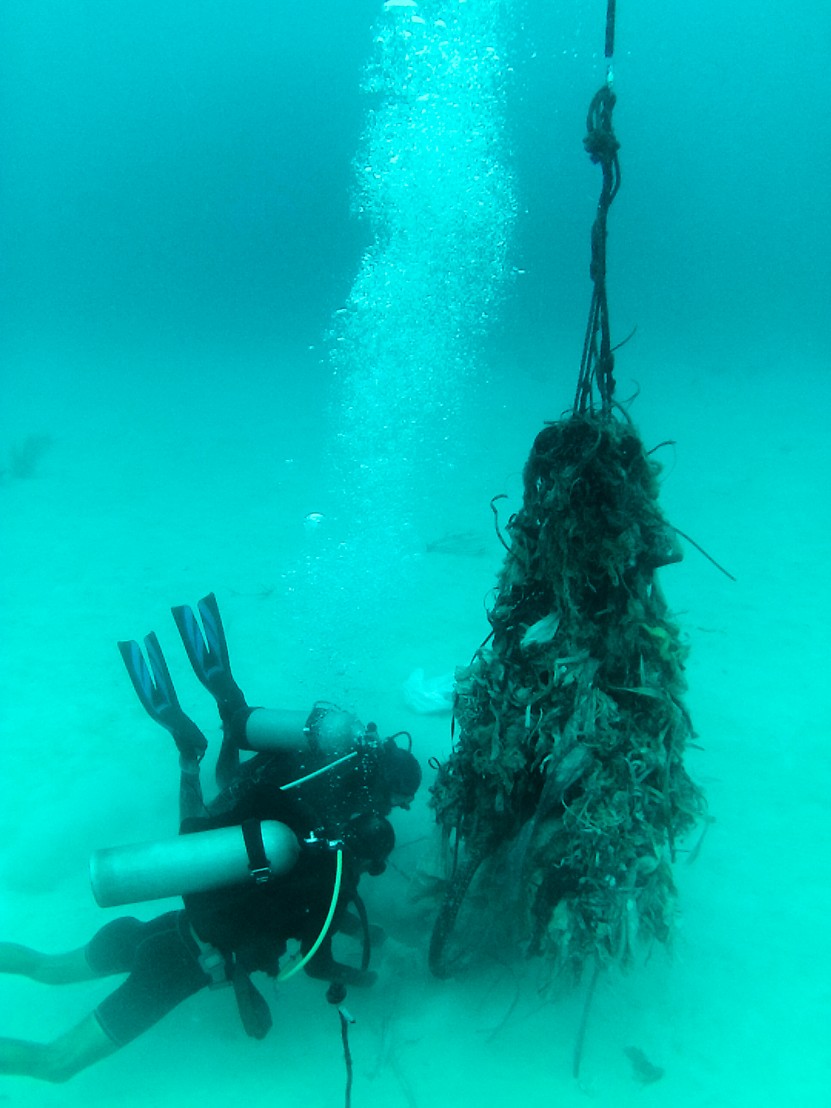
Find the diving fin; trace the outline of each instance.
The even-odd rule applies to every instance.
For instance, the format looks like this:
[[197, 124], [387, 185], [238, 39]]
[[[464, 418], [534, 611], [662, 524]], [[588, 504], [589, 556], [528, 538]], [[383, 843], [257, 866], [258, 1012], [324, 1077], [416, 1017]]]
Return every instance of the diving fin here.
[[198, 602], [204, 633], [192, 609], [186, 605], [172, 607], [172, 613], [189, 659], [198, 679], [217, 701], [223, 721], [245, 706], [245, 699], [231, 672], [226, 638], [215, 595], [211, 593]]
[[150, 665], [146, 663], [139, 644], [134, 640], [118, 642], [118, 647], [139, 700], [151, 718], [171, 733], [180, 754], [189, 759], [200, 761], [207, 748], [207, 741], [197, 725], [185, 714], [180, 705], [157, 636], [152, 631], [144, 641]]
[[192, 609], [186, 605], [172, 607], [172, 613], [189, 659], [198, 679], [216, 700], [223, 727], [223, 739], [216, 766], [216, 778], [220, 789], [225, 789], [238, 775], [240, 762], [239, 749], [245, 746], [245, 724], [252, 711], [231, 672], [227, 643], [215, 595], [211, 593], [197, 602], [204, 633]]

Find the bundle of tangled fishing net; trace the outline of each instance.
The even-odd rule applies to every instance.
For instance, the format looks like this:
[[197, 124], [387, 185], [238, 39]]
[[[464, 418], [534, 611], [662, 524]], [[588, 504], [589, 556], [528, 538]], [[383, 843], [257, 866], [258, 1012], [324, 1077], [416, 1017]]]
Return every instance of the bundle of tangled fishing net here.
[[[580, 413], [546, 426], [536, 438], [524, 471], [523, 507], [509, 520], [507, 550], [490, 616], [491, 634], [467, 667], [456, 672], [455, 742], [450, 757], [439, 768], [431, 799], [453, 864], [431, 941], [430, 964], [439, 976], [451, 972], [461, 949], [474, 943], [520, 941], [527, 953], [543, 955], [554, 970], [578, 977], [585, 965], [629, 964], [638, 941], [669, 941], [673, 926], [676, 892], [671, 868], [677, 845], [704, 812], [704, 797], [684, 768], [684, 753], [693, 733], [683, 701], [685, 648], [655, 576], [657, 568], [681, 559], [677, 536], [658, 508], [658, 464], [648, 455], [632, 423], [617, 407], [613, 413]], [[467, 902], [465, 920], [478, 920], [476, 937], [460, 914]]]

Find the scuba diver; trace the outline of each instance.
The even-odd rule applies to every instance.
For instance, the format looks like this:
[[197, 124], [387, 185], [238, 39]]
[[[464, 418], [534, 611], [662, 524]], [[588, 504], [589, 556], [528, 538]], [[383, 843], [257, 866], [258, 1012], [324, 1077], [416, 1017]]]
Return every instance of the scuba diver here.
[[[205, 803], [199, 767], [209, 744], [195, 723], [182, 711], [155, 633], [145, 637], [148, 664], [135, 640], [118, 644], [137, 695], [149, 716], [171, 733], [180, 755], [179, 838], [160, 843], [95, 852], [91, 866], [93, 890], [102, 907], [181, 893], [185, 906], [146, 922], [125, 915], [104, 925], [83, 948], [51, 955], [14, 943], [0, 943], [0, 971], [55, 985], [127, 973], [127, 978], [75, 1027], [47, 1044], [0, 1037], [0, 1072], [61, 1083], [137, 1038], [188, 997], [206, 987], [232, 986], [245, 1032], [261, 1040], [273, 1023], [268, 1005], [249, 975], [262, 971], [281, 982], [303, 969], [309, 976], [330, 981], [330, 995], [342, 996], [346, 985], [369, 985], [376, 978], [369, 968], [371, 928], [357, 888], [361, 876], [382, 874], [396, 840], [388, 816], [393, 807], [408, 808], [422, 780], [416, 757], [395, 742], [404, 732], [383, 741], [374, 723], [364, 727], [354, 715], [322, 701], [305, 713], [249, 707], [231, 672], [224, 630], [213, 593], [198, 602], [204, 633], [189, 606], [174, 607], [173, 614], [195, 674], [217, 702], [224, 736], [216, 767], [218, 796]], [[337, 962], [331, 948], [336, 932], [364, 935], [361, 968]], [[293, 959], [281, 966], [291, 940], [300, 945]], [[242, 763], [240, 750], [256, 753]]]

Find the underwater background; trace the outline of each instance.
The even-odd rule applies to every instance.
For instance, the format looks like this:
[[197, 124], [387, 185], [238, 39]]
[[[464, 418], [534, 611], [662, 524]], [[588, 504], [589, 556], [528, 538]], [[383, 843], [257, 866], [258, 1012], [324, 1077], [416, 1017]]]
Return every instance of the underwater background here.
[[[425, 0], [416, 6], [357, 0], [341, 3], [5, 0], [0, 10], [0, 773], [0, 938], [54, 950], [80, 946], [112, 913], [94, 905], [86, 865], [94, 848], [173, 834], [179, 774], [170, 739], [145, 716], [132, 691], [114, 643], [158, 631], [182, 702], [217, 747], [219, 722], [180, 649], [168, 608], [217, 591], [237, 678], [252, 704], [300, 708], [334, 699], [389, 732], [409, 729], [420, 761], [446, 758], [452, 739], [439, 691], [487, 635], [486, 604], [502, 559], [489, 501], [506, 493], [505, 519], [519, 505], [522, 467], [536, 432], [571, 406], [589, 301], [589, 236], [601, 180], [582, 148], [588, 102], [605, 77], [603, 1]], [[605, 975], [595, 994], [579, 1083], [570, 1074], [583, 993], [541, 994], [541, 967], [513, 953], [445, 983], [428, 976], [425, 951], [435, 905], [409, 897], [416, 874], [429, 873], [433, 826], [425, 786], [412, 811], [396, 813], [397, 862], [366, 891], [372, 917], [390, 933], [376, 957], [377, 985], [351, 994], [354, 1106], [452, 1104], [826, 1105], [828, 1096], [829, 920], [829, 559], [831, 227], [826, 208], [831, 152], [823, 110], [831, 14], [809, 0], [649, 5], [619, 2], [614, 73], [623, 183], [610, 215], [609, 298], [617, 352], [617, 386], [648, 447], [665, 442], [662, 502], [668, 517], [736, 575], [734, 584], [692, 549], [660, 579], [690, 645], [688, 704], [698, 736], [688, 767], [707, 792], [714, 821], [694, 865], [677, 865], [681, 913], [672, 952], [656, 949], [626, 976]], [[302, 978], [270, 995], [276, 1026], [264, 1044], [245, 1038], [229, 991], [199, 994], [130, 1047], [58, 1089], [0, 1076], [0, 1101], [22, 1105], [244, 1103], [319, 1106], [343, 1103], [344, 1067], [337, 1016], [319, 983]], [[2, 980], [2, 1035], [48, 1040], [73, 1024], [110, 991], [106, 982], [55, 989], [10, 977]], [[633, 1047], [664, 1073], [646, 1086]], [[169, 904], [137, 907], [149, 919]]]

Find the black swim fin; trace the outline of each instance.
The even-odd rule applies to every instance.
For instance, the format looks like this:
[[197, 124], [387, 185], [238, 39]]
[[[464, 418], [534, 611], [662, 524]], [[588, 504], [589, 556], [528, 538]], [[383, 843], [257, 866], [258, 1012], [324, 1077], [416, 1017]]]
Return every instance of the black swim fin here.
[[198, 679], [217, 701], [223, 721], [229, 720], [235, 713], [246, 706], [244, 695], [235, 681], [231, 671], [226, 638], [215, 596], [212, 592], [198, 602], [198, 608], [204, 629], [204, 634], [192, 609], [186, 605], [172, 607], [172, 613], [193, 669]]
[[144, 641], [150, 666], [145, 662], [139, 643], [134, 640], [118, 642], [119, 649], [139, 700], [151, 718], [170, 732], [181, 754], [189, 759], [201, 760], [207, 748], [207, 741], [197, 725], [185, 714], [180, 705], [157, 636], [151, 632]]
[[216, 766], [216, 778], [220, 789], [225, 789], [237, 776], [240, 764], [239, 749], [245, 746], [245, 724], [252, 710], [232, 675], [226, 639], [215, 595], [211, 593], [198, 602], [204, 633], [192, 609], [185, 605], [172, 607], [172, 613], [193, 669], [200, 681], [216, 700], [223, 727], [223, 739]]

